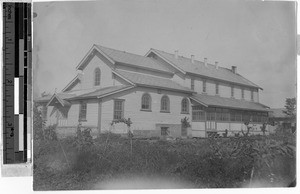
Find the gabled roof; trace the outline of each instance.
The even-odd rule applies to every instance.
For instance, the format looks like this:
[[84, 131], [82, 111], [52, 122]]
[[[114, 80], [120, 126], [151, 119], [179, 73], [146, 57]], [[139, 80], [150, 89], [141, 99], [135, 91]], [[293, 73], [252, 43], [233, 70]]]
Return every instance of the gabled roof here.
[[113, 86], [102, 88], [99, 89], [92, 92], [83, 94], [75, 97], [70, 98], [70, 100], [78, 99], [95, 98], [99, 98], [113, 94], [119, 92], [127, 90], [133, 88], [133, 86], [131, 85], [121, 85], [117, 86]]
[[115, 72], [133, 83], [138, 86], [142, 86], [156, 88], [164, 89], [169, 90], [185, 92], [190, 93], [192, 93], [195, 92], [186, 87], [184, 87], [169, 79], [150, 75], [146, 74], [138, 73], [134, 72], [136, 73], [120, 70], [116, 70], [113, 72]]
[[252, 102], [243, 100], [240, 100], [232, 98], [227, 98], [216, 96], [212, 96], [204, 94], [193, 94], [191, 98], [192, 99], [202, 104], [207, 106], [220, 107], [235, 109], [249, 110], [258, 111], [269, 111], [268, 107], [262, 104], [256, 102]]
[[109, 48], [100, 45], [96, 45], [96, 47], [105, 53], [109, 58], [118, 63], [125, 64], [142, 68], [156, 71], [160, 71], [168, 73], [171, 73], [169, 69], [166, 67], [162, 65], [156, 60], [152, 58], [147, 57], [135, 54]]
[[64, 95], [60, 95], [60, 96], [55, 93], [54, 95], [53, 93], [53, 95], [49, 101], [46, 106], [53, 106], [58, 103], [62, 106], [64, 107], [66, 106], [70, 106], [70, 103], [67, 101], [61, 98], [62, 97], [59, 97]]
[[58, 93], [51, 96], [51, 95], [40, 97], [34, 100], [36, 102], [48, 102], [48, 105], [54, 99], [59, 101], [62, 105], [67, 105], [68, 101], [79, 99], [94, 98], [99, 98], [113, 94], [119, 92], [129, 89], [133, 88], [135, 86], [129, 85], [120, 85], [118, 86], [111, 86], [103, 88], [94, 88], [82, 90], [77, 90], [66, 92]]
[[71, 90], [79, 81], [80, 83], [79, 77], [77, 74], [68, 84], [62, 91], [64, 92], [67, 91]]
[[216, 70], [215, 65], [209, 64], [207, 64], [207, 68], [203, 62], [195, 60], [194, 59], [194, 63], [192, 63], [190, 58], [185, 58], [187, 57], [180, 56], [176, 59], [174, 55], [166, 52], [155, 49], [152, 49], [146, 54], [147, 56], [152, 52], [156, 54], [167, 61], [167, 62], [171, 63], [179, 68], [185, 72], [202, 76], [219, 80], [227, 81], [227, 82], [248, 86], [262, 89], [262, 88], [240, 75], [234, 73], [229, 69], [222, 67], [219, 66]]

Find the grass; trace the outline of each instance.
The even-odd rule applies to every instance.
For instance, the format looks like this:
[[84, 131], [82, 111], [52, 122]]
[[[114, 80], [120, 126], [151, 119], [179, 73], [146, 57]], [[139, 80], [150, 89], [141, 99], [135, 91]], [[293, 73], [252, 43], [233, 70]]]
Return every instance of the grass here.
[[93, 140], [78, 141], [75, 137], [59, 140], [34, 140], [34, 190], [70, 190], [107, 189], [158, 188], [226, 188], [266, 186], [270, 187], [279, 186], [284, 187], [295, 179], [295, 137], [285, 138], [275, 136], [261, 137], [247, 137], [216, 139], [191, 139], [171, 141], [133, 139], [132, 147], [129, 139], [112, 134], [104, 134]]

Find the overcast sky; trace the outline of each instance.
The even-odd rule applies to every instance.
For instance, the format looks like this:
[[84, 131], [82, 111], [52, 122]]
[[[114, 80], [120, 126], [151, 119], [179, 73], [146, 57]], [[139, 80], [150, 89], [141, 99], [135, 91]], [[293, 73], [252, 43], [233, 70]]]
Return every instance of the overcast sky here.
[[76, 74], [75, 68], [94, 43], [116, 49], [143, 55], [151, 48], [162, 50], [172, 53], [179, 49], [179, 55], [189, 57], [193, 54], [197, 60], [202, 60], [206, 56], [211, 64], [218, 60], [220, 66], [231, 68], [232, 64], [236, 66], [238, 73], [262, 87], [264, 91], [260, 91], [260, 102], [271, 107], [284, 107], [286, 97], [295, 97], [296, 93], [296, 35], [295, 4], [291, 2], [227, 1], [177, 0], [105, 0], [96, 2], [42, 2], [34, 3], [34, 12], [38, 13], [33, 25], [34, 31], [33, 37], [34, 49], [33, 53], [34, 73], [34, 92], [36, 96], [44, 91], [53, 93], [56, 87], [60, 92]]

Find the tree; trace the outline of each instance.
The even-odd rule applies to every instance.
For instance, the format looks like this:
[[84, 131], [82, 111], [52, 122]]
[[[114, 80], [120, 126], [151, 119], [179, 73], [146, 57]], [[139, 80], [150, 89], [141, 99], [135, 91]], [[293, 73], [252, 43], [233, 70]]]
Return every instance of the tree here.
[[297, 118], [296, 117], [296, 98], [287, 98], [286, 100], [285, 109], [287, 110], [283, 110], [283, 114], [284, 112], [285, 114], [293, 119]]

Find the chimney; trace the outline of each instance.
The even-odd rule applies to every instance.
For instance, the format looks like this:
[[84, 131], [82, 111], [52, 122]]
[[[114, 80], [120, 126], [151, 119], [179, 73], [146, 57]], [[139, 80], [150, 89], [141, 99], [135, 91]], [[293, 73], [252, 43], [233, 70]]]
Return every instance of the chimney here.
[[194, 55], [191, 55], [191, 62], [194, 63]]
[[237, 72], [237, 67], [236, 66], [232, 66], [232, 71], [235, 75]]
[[218, 69], [218, 61], [216, 61], [215, 64], [215, 68]]
[[178, 50], [175, 50], [174, 55], [176, 60], [177, 58], [178, 60]]
[[207, 58], [204, 58], [204, 62], [206, 68], [207, 66]]

